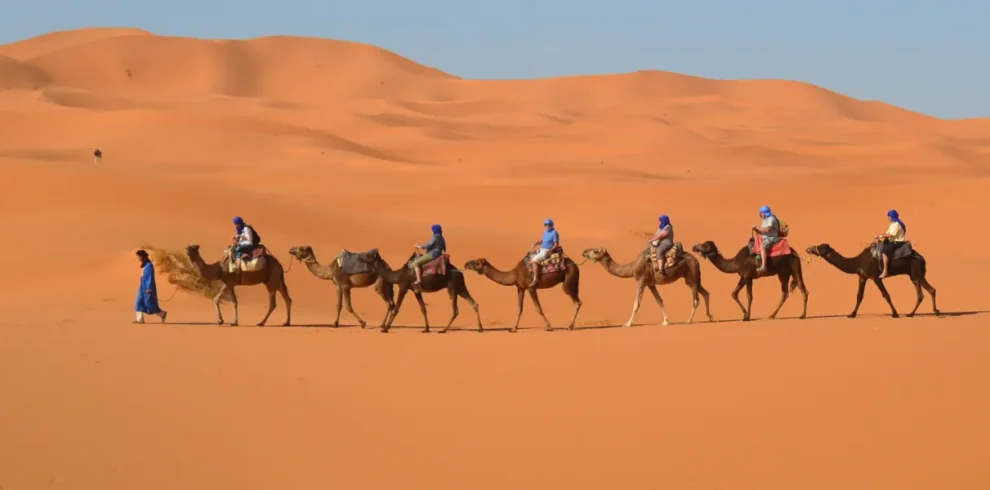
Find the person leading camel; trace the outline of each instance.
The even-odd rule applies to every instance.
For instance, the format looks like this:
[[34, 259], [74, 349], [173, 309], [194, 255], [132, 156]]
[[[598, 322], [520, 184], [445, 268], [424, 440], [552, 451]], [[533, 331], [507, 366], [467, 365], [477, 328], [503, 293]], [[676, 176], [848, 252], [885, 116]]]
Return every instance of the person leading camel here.
[[761, 266], [756, 270], [759, 274], [767, 271], [766, 265], [772, 246], [780, 241], [779, 230], [779, 222], [768, 206], [765, 205], [760, 208], [759, 213], [763, 221], [760, 226], [753, 226], [752, 230], [760, 233], [762, 237], [761, 258]]
[[553, 220], [548, 218], [544, 221], [545, 231], [541, 240], [534, 243], [534, 247], [540, 247], [536, 254], [533, 255], [531, 259], [533, 274], [533, 279], [529, 286], [531, 288], [536, 287], [539, 279], [539, 262], [546, 258], [551, 252], [559, 247], [559, 235], [554, 226]]
[[890, 258], [906, 239], [906, 227], [900, 219], [897, 210], [891, 210], [886, 213], [890, 223], [886, 232], [881, 234], [876, 235], [875, 239], [882, 243], [881, 248], [883, 267], [883, 271], [879, 276], [880, 280], [888, 276], [889, 262]]
[[662, 271], [666, 264], [665, 255], [674, 244], [674, 231], [667, 215], [661, 215], [659, 218], [659, 225], [657, 231], [646, 241], [656, 248], [657, 259], [660, 263], [660, 270]]
[[442, 227], [438, 224], [434, 224], [431, 228], [433, 235], [427, 243], [423, 244], [417, 244], [415, 247], [416, 252], [422, 254], [411, 262], [411, 266], [414, 268], [416, 276], [415, 285], [420, 285], [422, 278], [422, 266], [439, 257], [446, 251], [446, 245], [444, 237], [442, 235]]
[[144, 323], [144, 315], [152, 315], [159, 316], [163, 324], [167, 316], [167, 312], [160, 309], [158, 302], [157, 291], [154, 268], [147, 252], [143, 249], [136, 252], [142, 269], [142, 273], [138, 292], [135, 304], [136, 318], [134, 322], [139, 324]]

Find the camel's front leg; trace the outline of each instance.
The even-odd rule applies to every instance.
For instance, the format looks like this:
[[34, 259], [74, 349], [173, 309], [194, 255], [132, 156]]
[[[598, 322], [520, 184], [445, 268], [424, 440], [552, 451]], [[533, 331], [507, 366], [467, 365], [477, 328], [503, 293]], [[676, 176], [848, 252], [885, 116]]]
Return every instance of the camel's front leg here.
[[228, 290], [230, 296], [234, 311], [234, 321], [229, 325], [234, 326], [239, 326], [238, 301], [234, 290], [234, 286], [231, 285]]
[[408, 291], [408, 287], [400, 284], [398, 295], [395, 302], [394, 307], [391, 308], [391, 316], [386, 315], [387, 321], [386, 325], [383, 326], [381, 330], [383, 333], [387, 333], [395, 319], [401, 307], [401, 305]]
[[643, 295], [645, 289], [645, 285], [643, 280], [638, 280], [636, 287], [637, 289], [632, 308], [631, 314], [627, 322], [622, 326], [627, 327], [631, 327], [633, 323], [635, 317], [641, 304], [641, 299]]
[[[881, 294], [888, 304], [891, 310], [892, 317], [896, 318], [899, 316], [892, 302], [891, 296], [885, 287], [882, 280], [877, 277], [872, 278], [874, 283], [878, 288]], [[865, 288], [865, 284], [866, 278], [861, 278], [860, 295], [857, 304], [857, 311], [859, 306], [859, 300], [861, 302], [862, 292]]]
[[[351, 288], [348, 288], [343, 291], [343, 297], [346, 309], [359, 323], [361, 328], [363, 329], [366, 327], [366, 323], [356, 312], [352, 307], [351, 296]], [[339, 309], [338, 311], [338, 321], [339, 319]]]
[[287, 285], [283, 282], [280, 287], [279, 291], [286, 305], [287, 315], [286, 320], [283, 326], [291, 326], [291, 317], [292, 301], [289, 295]]
[[222, 325], [224, 321], [223, 320], [222, 313], [220, 305], [221, 300], [228, 291], [227, 285], [225, 283], [213, 299], [213, 302], [215, 306], [217, 315], [217, 324]]
[[448, 293], [451, 299], [452, 311], [452, 315], [446, 327], [445, 327], [437, 333], [446, 333], [458, 315], [459, 314], [457, 302], [458, 297], [456, 292], [452, 287], [448, 287]]
[[746, 290], [748, 303], [747, 304], [747, 314], [743, 321], [749, 321], [751, 316], [752, 309], [753, 293], [753, 279], [749, 279], [746, 283]]
[[413, 289], [414, 295], [418, 303], [422, 314], [424, 319], [425, 328], [420, 333], [429, 333], [430, 327], [428, 322], [426, 306], [421, 293], [419, 289]]
[[336, 297], [336, 315], [334, 323], [330, 326], [333, 328], [337, 328], [339, 325], [340, 318], [342, 310], [343, 296], [343, 292], [342, 288], [337, 284], [335, 289]]
[[932, 300], [933, 308], [933, 313], [936, 317], [940, 316], [940, 312], [937, 307], [936, 302], [936, 289], [923, 277], [919, 280], [921, 280], [921, 285], [930, 295]]
[[740, 278], [739, 282], [732, 292], [731, 296], [736, 303], [738, 304], [742, 312], [744, 321], [748, 320], [749, 316], [745, 306], [742, 303], [739, 298], [739, 294], [741, 290], [742, 290], [746, 283], [746, 279]]
[[514, 327], [509, 331], [514, 333], [518, 330], [524, 306], [524, 298], [525, 290], [521, 287], [517, 287], [518, 306], [518, 310], [517, 319]]
[[276, 307], [276, 290], [271, 288], [268, 289], [269, 303], [269, 307], [267, 312], [263, 319], [255, 326], [261, 327], [264, 326], [273, 311]]
[[864, 297], [866, 283], [868, 278], [864, 276], [858, 276], [858, 286], [856, 300], [856, 304], [853, 311], [846, 317], [850, 318], [855, 318], [857, 314]]
[[[669, 323], [668, 316], [661, 296], [656, 286], [652, 284], [648, 286], [650, 290], [658, 304], [661, 310], [663, 317], [663, 321], [662, 325], [667, 326]], [[697, 301], [692, 311], [691, 316], [693, 319], [694, 312], [697, 308]], [[690, 317], [689, 322], [690, 324]]]
[[552, 331], [553, 329], [550, 322], [546, 317], [542, 309], [538, 296], [537, 292], [537, 288], [527, 289], [538, 313], [544, 319], [545, 323], [545, 331]]
[[915, 305], [911, 312], [906, 317], [913, 317], [923, 300], [923, 295], [920, 280], [916, 280], [912, 278], [912, 281], [915, 287], [917, 300]]

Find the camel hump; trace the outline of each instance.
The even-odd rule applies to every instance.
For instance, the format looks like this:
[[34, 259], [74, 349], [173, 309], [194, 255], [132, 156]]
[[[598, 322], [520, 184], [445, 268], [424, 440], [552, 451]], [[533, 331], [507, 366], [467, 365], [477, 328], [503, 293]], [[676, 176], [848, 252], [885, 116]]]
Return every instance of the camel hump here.
[[378, 251], [377, 247], [364, 252], [354, 252], [344, 249], [338, 255], [335, 260], [342, 273], [346, 275], [369, 273], [374, 272], [374, 265], [361, 259], [362, 256], [369, 255], [374, 256]]

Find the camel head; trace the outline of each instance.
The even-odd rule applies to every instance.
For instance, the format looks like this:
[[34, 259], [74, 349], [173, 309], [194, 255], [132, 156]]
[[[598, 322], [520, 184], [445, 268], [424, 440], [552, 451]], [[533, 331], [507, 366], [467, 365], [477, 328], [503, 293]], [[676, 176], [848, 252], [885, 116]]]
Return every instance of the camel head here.
[[594, 262], [597, 262], [609, 255], [605, 247], [600, 248], [592, 248], [584, 250], [582, 254], [584, 258], [585, 258]]
[[827, 242], [821, 244], [807, 247], [806, 252], [810, 255], [816, 256], [824, 258], [828, 255], [834, 251]]
[[706, 241], [702, 243], [693, 246], [691, 250], [696, 253], [707, 259], [719, 254], [719, 252], [714, 242], [712, 241]]
[[299, 261], [315, 259], [315, 256], [313, 252], [312, 247], [305, 245], [290, 248], [288, 253]]
[[491, 267], [485, 258], [480, 258], [468, 261], [464, 266], [464, 269], [474, 271], [479, 274], [483, 274], [485, 269]]
[[200, 254], [199, 252], [200, 246], [196, 244], [187, 245], [186, 250], [187, 255], [189, 258], [194, 260], [198, 258], [201, 260]]

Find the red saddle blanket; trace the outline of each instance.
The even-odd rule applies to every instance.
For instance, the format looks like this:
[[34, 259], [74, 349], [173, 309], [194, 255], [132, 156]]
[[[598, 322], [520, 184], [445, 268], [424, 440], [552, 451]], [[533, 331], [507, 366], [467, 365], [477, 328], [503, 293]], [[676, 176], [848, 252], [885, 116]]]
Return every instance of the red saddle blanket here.
[[[781, 238], [777, 243], [772, 246], [770, 253], [770, 257], [776, 257], [790, 255], [792, 251], [786, 238]], [[756, 235], [754, 239], [754, 243], [751, 252], [755, 255], [762, 255], [762, 236]]]
[[422, 266], [422, 275], [423, 277], [436, 274], [445, 275], [449, 264], [449, 255], [445, 254], [427, 263]]

